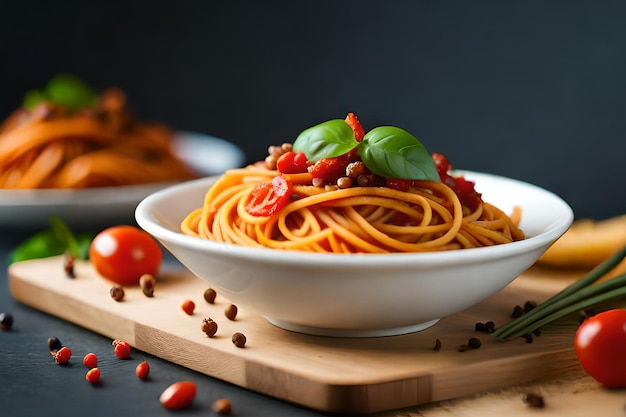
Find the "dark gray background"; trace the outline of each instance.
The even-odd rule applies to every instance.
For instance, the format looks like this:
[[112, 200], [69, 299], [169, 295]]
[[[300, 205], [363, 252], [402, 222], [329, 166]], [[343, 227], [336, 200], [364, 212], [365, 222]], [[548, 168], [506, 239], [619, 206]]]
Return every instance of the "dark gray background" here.
[[129, 1], [125, 2], [59, 1], [3, 2], [0, 8], [0, 114], [7, 114], [19, 104], [26, 89], [43, 86], [56, 72], [73, 72], [99, 89], [115, 85], [126, 90], [137, 115], [145, 119], [163, 121], [178, 129], [197, 131], [224, 138], [242, 147], [250, 162], [265, 157], [267, 146], [293, 140], [301, 130], [328, 119], [343, 118], [348, 111], [356, 112], [367, 130], [380, 125], [397, 125], [416, 135], [431, 152], [445, 152], [456, 168], [484, 171], [526, 180], [556, 192], [568, 201], [578, 217], [604, 218], [626, 213], [626, 142], [623, 137], [626, 125], [626, 2], [618, 1], [385, 1]]

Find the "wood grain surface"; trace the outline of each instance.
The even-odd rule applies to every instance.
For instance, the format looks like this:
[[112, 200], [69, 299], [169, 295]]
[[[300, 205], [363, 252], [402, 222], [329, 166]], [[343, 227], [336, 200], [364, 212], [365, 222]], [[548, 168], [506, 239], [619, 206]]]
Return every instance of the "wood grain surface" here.
[[[236, 320], [226, 319], [224, 311], [230, 302], [218, 294], [215, 304], [208, 304], [203, 297], [207, 284], [184, 270], [165, 270], [159, 277], [153, 298], [146, 297], [138, 287], [126, 287], [123, 302], [115, 302], [109, 294], [112, 283], [97, 275], [89, 263], [79, 262], [75, 265], [76, 278], [68, 278], [64, 272], [62, 256], [13, 264], [9, 268], [10, 289], [14, 298], [28, 305], [113, 339], [125, 339], [135, 348], [205, 374], [269, 396], [324, 412], [343, 413], [382, 413], [397, 416], [501, 416], [507, 405], [522, 413], [529, 413], [529, 408], [520, 400], [520, 390], [540, 389], [555, 403], [560, 394], [562, 404], [570, 406], [571, 391], [578, 392], [576, 399], [589, 395], [611, 409], [620, 401], [616, 415], [623, 415], [624, 393], [604, 391], [582, 374], [572, 348], [575, 321], [546, 327], [530, 344], [521, 339], [501, 343], [488, 334], [474, 331], [475, 323], [491, 320], [498, 325], [508, 321], [513, 307], [528, 300], [540, 302], [581, 275], [574, 272], [556, 272], [533, 267], [503, 290], [464, 312], [445, 318], [426, 331], [401, 336], [355, 339], [312, 336], [281, 330], [241, 305]], [[209, 338], [200, 330], [203, 318], [211, 318], [219, 324], [215, 337]], [[236, 332], [242, 332], [248, 340], [244, 348], [235, 347], [230, 338]], [[477, 349], [458, 351], [472, 337], [480, 338], [482, 345]], [[185, 299], [192, 299], [197, 307], [191, 316], [183, 312], [181, 305]], [[441, 350], [433, 350], [437, 339], [441, 342]], [[542, 413], [549, 416], [551, 408], [547, 407]], [[589, 398], [579, 402], [590, 405]], [[572, 412], [582, 409], [578, 405]]]

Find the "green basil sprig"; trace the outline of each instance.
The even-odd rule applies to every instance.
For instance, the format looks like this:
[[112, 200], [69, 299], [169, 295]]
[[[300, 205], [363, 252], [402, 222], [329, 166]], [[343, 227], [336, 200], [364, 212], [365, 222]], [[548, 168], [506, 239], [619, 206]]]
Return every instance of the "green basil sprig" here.
[[293, 151], [305, 153], [308, 160], [315, 162], [325, 158], [337, 157], [357, 148], [358, 153], [366, 167], [373, 173], [386, 178], [399, 178], [403, 179], [441, 181], [431, 156], [421, 142], [405, 130], [391, 126], [383, 126], [375, 128], [365, 134], [363, 140], [359, 142], [355, 139], [353, 129], [343, 120], [337, 119], [327, 121], [307, 129], [298, 136], [293, 144]]
[[61, 255], [67, 252], [76, 259], [88, 259], [90, 246], [91, 242], [95, 236], [96, 232], [87, 232], [73, 233], [61, 219], [55, 216], [51, 216], [49, 220], [51, 225], [50, 229], [42, 230], [31, 236], [17, 246], [9, 255], [7, 262], [9, 264], [22, 261], [34, 259], [39, 259], [54, 256]]
[[31, 110], [42, 102], [46, 101], [63, 106], [72, 111], [86, 107], [92, 107], [97, 103], [98, 95], [89, 85], [77, 77], [70, 74], [59, 74], [52, 78], [43, 89], [35, 89], [26, 92], [22, 104], [24, 108]]

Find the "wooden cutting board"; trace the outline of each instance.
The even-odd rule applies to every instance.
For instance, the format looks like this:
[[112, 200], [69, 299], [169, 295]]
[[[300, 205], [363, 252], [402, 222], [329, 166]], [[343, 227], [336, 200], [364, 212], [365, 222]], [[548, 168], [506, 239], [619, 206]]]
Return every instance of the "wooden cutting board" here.
[[[153, 299], [146, 297], [139, 288], [125, 288], [125, 300], [115, 302], [108, 293], [113, 284], [97, 275], [89, 263], [79, 262], [75, 266], [76, 278], [67, 278], [63, 266], [63, 256], [12, 264], [9, 268], [10, 289], [14, 298], [28, 305], [113, 339], [125, 339], [135, 348], [208, 375], [266, 395], [322, 411], [345, 413], [369, 413], [415, 406], [491, 391], [579, 371], [579, 366], [572, 349], [576, 323], [549, 326], [529, 344], [523, 338], [502, 343], [491, 336], [474, 330], [475, 322], [493, 321], [498, 325], [507, 322], [514, 306], [530, 300], [541, 302], [581, 275], [552, 272], [533, 267], [499, 293], [464, 312], [443, 319], [436, 325], [422, 332], [399, 336], [361, 339], [334, 338], [304, 335], [277, 328], [241, 305], [235, 321], [225, 318], [224, 311], [230, 302], [218, 294], [215, 304], [208, 304], [202, 297], [207, 284], [184, 270], [175, 269], [162, 271]], [[218, 323], [218, 333], [211, 339], [201, 331], [202, 318], [211, 318]], [[472, 337], [477, 337], [483, 342], [480, 348], [462, 352], [458, 349]], [[248, 337], [244, 348], [235, 347], [230, 338], [237, 331]], [[185, 299], [192, 299], [197, 306], [192, 316], [182, 312], [181, 305]], [[442, 344], [439, 351], [433, 349], [438, 338]]]

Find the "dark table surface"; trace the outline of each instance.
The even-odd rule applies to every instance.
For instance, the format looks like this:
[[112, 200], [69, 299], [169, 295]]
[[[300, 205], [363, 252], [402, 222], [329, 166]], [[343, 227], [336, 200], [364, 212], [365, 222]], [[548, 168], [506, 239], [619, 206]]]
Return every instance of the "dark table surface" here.
[[[8, 283], [6, 259], [11, 250], [35, 232], [31, 230], [0, 230], [0, 257], [3, 263], [0, 273], [0, 312], [10, 313], [14, 319], [12, 329], [0, 331], [0, 417], [81, 415], [90, 416], [170, 416], [174, 413], [162, 407], [159, 401], [160, 393], [173, 382], [184, 380], [194, 381], [197, 385], [197, 394], [190, 408], [177, 412], [183, 415], [218, 415], [210, 409], [216, 398], [225, 397], [231, 401], [233, 416], [311, 416], [323, 414], [262, 395], [193, 371], [134, 349], [129, 359], [121, 360], [113, 356], [110, 339], [29, 307], [12, 298]], [[65, 345], [71, 348], [73, 355], [68, 365], [57, 365], [48, 350], [47, 339], [52, 336], [57, 337]], [[83, 356], [90, 352], [96, 353], [102, 373], [99, 385], [92, 385], [85, 380], [86, 368], [82, 362]], [[152, 366], [148, 380], [142, 381], [135, 376], [134, 368], [145, 359]], [[166, 267], [180, 267], [176, 260], [166, 255]]]

